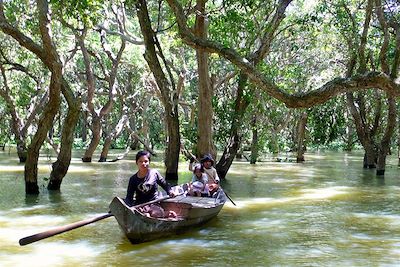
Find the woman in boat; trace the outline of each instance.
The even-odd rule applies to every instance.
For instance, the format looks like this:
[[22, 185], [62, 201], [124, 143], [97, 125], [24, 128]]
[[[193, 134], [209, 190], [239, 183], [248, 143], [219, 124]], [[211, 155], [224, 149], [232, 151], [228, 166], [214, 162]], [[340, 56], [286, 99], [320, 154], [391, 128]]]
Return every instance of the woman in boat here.
[[[130, 177], [126, 196], [125, 203], [130, 206], [136, 205], [148, 202], [156, 199], [159, 195], [158, 188], [158, 184], [172, 197], [176, 196], [175, 195], [170, 186], [162, 175], [156, 170], [149, 167], [150, 162], [151, 158], [151, 154], [147, 151], [139, 151], [136, 155], [136, 163], [138, 167], [138, 171], [134, 175]], [[135, 201], [133, 198], [135, 195]]]
[[193, 168], [193, 173], [192, 180], [190, 184], [189, 194], [192, 196], [198, 196], [205, 197], [209, 196], [208, 184], [208, 180], [207, 176], [204, 172], [204, 167], [200, 164], [196, 164]]

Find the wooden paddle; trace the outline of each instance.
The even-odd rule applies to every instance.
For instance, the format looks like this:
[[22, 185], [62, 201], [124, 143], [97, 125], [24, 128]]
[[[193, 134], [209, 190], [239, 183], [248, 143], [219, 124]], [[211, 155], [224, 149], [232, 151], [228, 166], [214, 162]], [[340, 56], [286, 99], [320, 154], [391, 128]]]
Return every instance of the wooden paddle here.
[[[95, 222], [112, 216], [114, 215], [109, 212], [110, 213], [103, 214], [96, 217], [80, 221], [66, 225], [58, 227], [42, 232], [29, 236], [23, 238], [19, 240], [20, 247], [21, 246], [28, 245], [28, 244], [59, 234], [78, 228]], [[144, 203], [131, 207], [133, 208], [137, 208], [154, 203], [165, 200], [173, 197], [169, 196], [166, 196], [161, 198], [157, 199]], [[182, 194], [177, 194], [180, 195]]]

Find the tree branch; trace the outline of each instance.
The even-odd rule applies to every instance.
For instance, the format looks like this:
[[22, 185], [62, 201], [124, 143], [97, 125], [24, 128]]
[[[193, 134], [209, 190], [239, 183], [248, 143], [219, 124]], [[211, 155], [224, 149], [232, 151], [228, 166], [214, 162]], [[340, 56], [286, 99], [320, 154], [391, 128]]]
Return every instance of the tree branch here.
[[352, 92], [364, 89], [380, 89], [390, 93], [394, 96], [400, 96], [400, 86], [393, 81], [386, 74], [377, 72], [371, 72], [349, 78], [337, 78], [328, 82], [320, 88], [303, 93], [291, 94], [284, 91], [267, 78], [234, 50], [212, 41], [196, 37], [189, 29], [186, 23], [186, 19], [181, 6], [177, 0], [167, 0], [177, 20], [179, 33], [183, 41], [190, 46], [197, 48], [202, 48], [211, 53], [216, 53], [228, 60], [240, 69], [244, 73], [246, 73], [253, 84], [263, 90], [271, 96], [284, 103], [287, 107], [294, 108], [302, 108], [311, 107], [325, 102], [331, 98], [345, 92]]

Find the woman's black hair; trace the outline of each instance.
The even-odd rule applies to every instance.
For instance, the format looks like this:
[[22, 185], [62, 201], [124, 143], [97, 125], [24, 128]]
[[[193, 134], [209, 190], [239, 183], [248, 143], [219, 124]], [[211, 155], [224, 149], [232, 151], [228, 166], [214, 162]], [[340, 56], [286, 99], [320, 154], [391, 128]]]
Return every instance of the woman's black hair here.
[[136, 163], [140, 158], [140, 157], [144, 156], [148, 156], [146, 157], [150, 160], [149, 161], [151, 160], [151, 156], [150, 152], [144, 150], [142, 151], [137, 152], [136, 157]]

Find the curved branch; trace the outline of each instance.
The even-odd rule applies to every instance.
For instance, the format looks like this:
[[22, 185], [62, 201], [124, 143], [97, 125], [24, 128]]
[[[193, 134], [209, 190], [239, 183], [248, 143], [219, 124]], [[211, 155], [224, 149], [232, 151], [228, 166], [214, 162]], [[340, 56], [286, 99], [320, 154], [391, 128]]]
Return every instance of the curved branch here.
[[336, 78], [317, 89], [302, 93], [294, 94], [290, 94], [284, 91], [267, 78], [238, 53], [234, 50], [212, 41], [196, 37], [189, 29], [186, 23], [186, 19], [181, 6], [177, 0], [167, 0], [177, 20], [179, 34], [185, 43], [195, 48], [201, 48], [211, 53], [216, 53], [228, 60], [243, 72], [247, 74], [252, 83], [273, 97], [283, 102], [287, 107], [294, 108], [306, 108], [321, 104], [333, 97], [346, 92], [352, 92], [364, 89], [380, 89], [385, 91], [396, 97], [400, 95], [400, 85], [391, 80], [386, 74], [378, 72], [372, 72], [348, 78]]
[[41, 46], [37, 44], [29, 37], [24, 34], [16, 27], [10, 24], [7, 20], [4, 14], [4, 6], [3, 1], [0, 1], [0, 28], [5, 34], [9, 35], [15, 39], [21, 46], [27, 49], [36, 55], [49, 67], [49, 63], [46, 59], [46, 52]]

